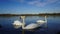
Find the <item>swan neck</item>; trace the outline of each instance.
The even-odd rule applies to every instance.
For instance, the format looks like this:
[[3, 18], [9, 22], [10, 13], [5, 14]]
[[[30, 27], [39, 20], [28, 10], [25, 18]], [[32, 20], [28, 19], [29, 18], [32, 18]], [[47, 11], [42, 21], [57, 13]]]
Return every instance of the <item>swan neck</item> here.
[[45, 20], [47, 23], [47, 19], [45, 15]]
[[22, 29], [24, 29], [25, 23], [25, 19], [23, 19]]

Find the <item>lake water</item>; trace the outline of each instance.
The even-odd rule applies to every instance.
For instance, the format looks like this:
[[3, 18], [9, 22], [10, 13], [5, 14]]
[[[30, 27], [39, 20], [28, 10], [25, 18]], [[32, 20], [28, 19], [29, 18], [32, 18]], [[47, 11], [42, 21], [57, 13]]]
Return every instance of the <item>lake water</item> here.
[[[48, 16], [47, 19], [47, 25], [46, 26], [48, 27], [43, 27], [38, 29], [34, 31], [24, 31], [24, 34], [58, 34], [56, 33], [60, 32], [60, 16]], [[22, 34], [22, 29], [21, 28], [15, 29], [12, 24], [15, 20], [20, 20], [21, 22], [20, 16], [14, 16], [8, 17], [0, 16], [0, 24], [2, 27], [0, 29], [0, 34]], [[36, 21], [41, 19], [44, 20], [44, 17], [42, 16], [27, 16], [25, 20], [26, 24], [27, 25], [31, 23], [36, 23]]]

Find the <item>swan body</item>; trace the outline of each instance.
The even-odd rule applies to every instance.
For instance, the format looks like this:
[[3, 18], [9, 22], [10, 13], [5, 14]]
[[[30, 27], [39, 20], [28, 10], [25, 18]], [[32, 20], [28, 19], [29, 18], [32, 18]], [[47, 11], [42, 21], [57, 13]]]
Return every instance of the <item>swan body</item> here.
[[37, 20], [37, 23], [42, 25], [43, 23], [47, 23], [47, 20], [45, 15], [45, 20]]
[[16, 29], [21, 27], [22, 25], [22, 24], [19, 20], [15, 20], [14, 23], [12, 23], [14, 27], [15, 29], [16, 27]]
[[39, 20], [36, 22], [41, 22], [42, 23], [47, 22], [43, 20]]
[[22, 24], [19, 20], [15, 20], [13, 24], [14, 25], [22, 25]]
[[24, 29], [29, 30], [34, 29], [38, 27], [39, 27], [39, 25], [34, 23], [32, 23], [23, 28]]

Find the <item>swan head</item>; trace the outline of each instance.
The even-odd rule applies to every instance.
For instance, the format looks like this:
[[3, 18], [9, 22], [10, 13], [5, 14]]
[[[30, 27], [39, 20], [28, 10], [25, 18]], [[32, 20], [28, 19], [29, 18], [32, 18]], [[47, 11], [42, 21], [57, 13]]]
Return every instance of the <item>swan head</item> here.
[[25, 16], [21, 16], [22, 19], [25, 19]]

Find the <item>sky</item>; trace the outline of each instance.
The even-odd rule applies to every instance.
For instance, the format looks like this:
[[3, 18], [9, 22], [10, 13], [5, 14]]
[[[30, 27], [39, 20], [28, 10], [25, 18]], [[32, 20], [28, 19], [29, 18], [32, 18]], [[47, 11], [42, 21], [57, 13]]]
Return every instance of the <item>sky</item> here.
[[60, 0], [0, 0], [0, 14], [33, 14], [46, 13], [60, 13]]

